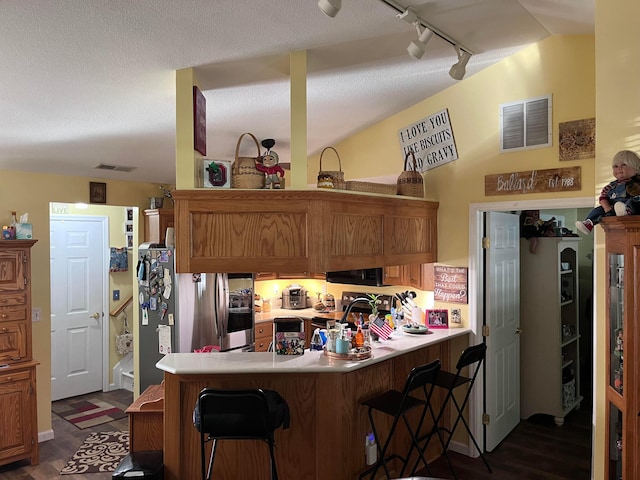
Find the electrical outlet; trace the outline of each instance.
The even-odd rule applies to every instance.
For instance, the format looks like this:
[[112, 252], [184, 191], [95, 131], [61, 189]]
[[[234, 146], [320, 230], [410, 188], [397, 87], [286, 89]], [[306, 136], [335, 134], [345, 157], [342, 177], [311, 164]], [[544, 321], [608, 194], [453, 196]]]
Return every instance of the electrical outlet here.
[[118, 290], [113, 290], [113, 300], [116, 301], [120, 299], [120, 291]]
[[461, 309], [460, 309], [455, 308], [451, 310], [451, 322], [454, 323], [458, 324], [461, 323]]
[[37, 322], [41, 321], [41, 315], [42, 313], [41, 308], [33, 308], [32, 311], [32, 322]]

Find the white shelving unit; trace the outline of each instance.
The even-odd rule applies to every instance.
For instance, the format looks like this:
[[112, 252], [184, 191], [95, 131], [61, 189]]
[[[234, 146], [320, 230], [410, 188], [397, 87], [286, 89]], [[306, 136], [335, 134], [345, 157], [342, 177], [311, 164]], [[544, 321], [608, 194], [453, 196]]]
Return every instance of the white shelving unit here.
[[579, 381], [580, 376], [578, 268], [577, 264], [579, 239], [563, 237], [541, 237], [533, 254], [529, 250], [529, 240], [521, 239], [521, 295], [520, 299], [521, 353], [521, 417], [526, 418], [539, 413], [552, 415], [557, 425], [563, 425], [565, 416], [573, 409], [579, 407], [582, 400]]

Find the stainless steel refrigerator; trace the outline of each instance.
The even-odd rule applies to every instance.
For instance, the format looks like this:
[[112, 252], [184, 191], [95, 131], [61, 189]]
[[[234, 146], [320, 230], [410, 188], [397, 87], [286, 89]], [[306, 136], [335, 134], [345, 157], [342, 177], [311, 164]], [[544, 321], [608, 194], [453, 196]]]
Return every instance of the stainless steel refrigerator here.
[[161, 383], [164, 373], [154, 366], [165, 354], [175, 352], [189, 352], [209, 346], [221, 351], [237, 349], [252, 349], [254, 340], [254, 279], [252, 274], [175, 274], [175, 257], [173, 247], [147, 243], [140, 245], [137, 269], [138, 282], [139, 336], [138, 342], [140, 365], [135, 377], [140, 384], [140, 393], [150, 385]]

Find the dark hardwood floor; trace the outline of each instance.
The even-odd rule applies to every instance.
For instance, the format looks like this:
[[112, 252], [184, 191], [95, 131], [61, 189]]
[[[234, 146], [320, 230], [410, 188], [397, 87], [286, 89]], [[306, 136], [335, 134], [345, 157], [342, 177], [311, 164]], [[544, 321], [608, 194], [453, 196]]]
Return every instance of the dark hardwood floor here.
[[[52, 427], [54, 431], [54, 440], [40, 443], [39, 448], [40, 464], [35, 466], [29, 465], [28, 461], [22, 461], [0, 467], [0, 480], [48, 480], [56, 478], [63, 480], [107, 480], [112, 478], [112, 473], [95, 473], [84, 475], [59, 475], [60, 471], [91, 432], [120, 431], [128, 430], [128, 417], [86, 429], [80, 429], [58, 416], [52, 413]], [[124, 410], [133, 402], [133, 394], [126, 390], [116, 390], [110, 392], [100, 393], [100, 398]], [[95, 393], [82, 397], [96, 397]]]
[[[583, 403], [579, 410], [572, 411], [566, 418], [563, 426], [558, 427], [551, 416], [535, 415], [519, 424], [493, 452], [489, 452], [486, 457], [493, 471], [489, 473], [480, 457], [472, 458], [452, 452], [450, 456], [459, 480], [587, 480], [591, 479], [592, 435], [592, 410], [590, 406]], [[447, 479], [454, 478], [443, 456], [436, 461], [430, 467], [432, 476]], [[421, 474], [428, 475], [424, 469]]]
[[[591, 407], [583, 403], [580, 409], [569, 414], [562, 427], [557, 427], [551, 416], [535, 416], [528, 420], [523, 420], [494, 451], [487, 454], [487, 458], [493, 470], [493, 474], [489, 473], [480, 458], [470, 458], [454, 452], [450, 453], [459, 480], [590, 480], [591, 458]], [[32, 467], [25, 461], [0, 467], [0, 480], [47, 480], [55, 478], [63, 480], [111, 480], [111, 473], [60, 476], [59, 472], [88, 435], [92, 432], [123, 430], [128, 430], [128, 418], [122, 419], [82, 431], [54, 414], [51, 418], [56, 439], [40, 444], [40, 464]], [[123, 409], [127, 408], [133, 400], [132, 393], [125, 390], [118, 390], [101, 394], [105, 400]], [[453, 476], [443, 457], [430, 465], [432, 476], [450, 480]], [[421, 474], [428, 475], [424, 469]]]

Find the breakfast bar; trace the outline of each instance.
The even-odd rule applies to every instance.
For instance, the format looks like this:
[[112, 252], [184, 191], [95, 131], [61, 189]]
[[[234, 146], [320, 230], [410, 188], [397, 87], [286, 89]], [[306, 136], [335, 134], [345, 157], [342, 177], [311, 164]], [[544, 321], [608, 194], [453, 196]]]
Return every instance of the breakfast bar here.
[[[279, 477], [285, 479], [355, 479], [365, 468], [365, 437], [371, 430], [365, 409], [360, 402], [389, 388], [401, 390], [412, 367], [440, 359], [444, 370], [449, 367], [449, 339], [469, 334], [468, 328], [453, 329], [431, 330], [429, 334], [393, 336], [384, 342], [374, 342], [371, 359], [356, 361], [330, 359], [320, 351], [308, 351], [298, 356], [277, 355], [271, 352], [178, 353], [167, 355], [155, 365], [164, 372], [165, 399], [164, 410], [164, 452], [165, 480], [200, 479], [199, 434], [193, 425], [192, 414], [200, 390], [206, 387], [228, 389], [260, 388], [274, 390], [286, 399], [290, 410], [291, 428], [275, 431], [276, 455]], [[230, 480], [240, 478], [269, 479], [268, 447], [256, 439], [241, 442], [221, 441], [218, 447], [213, 478]], [[397, 435], [395, 447], [400, 451], [408, 450], [408, 436]], [[433, 459], [441, 453], [436, 442], [431, 442], [426, 458]], [[434, 395], [436, 408], [442, 401], [442, 396]]]

